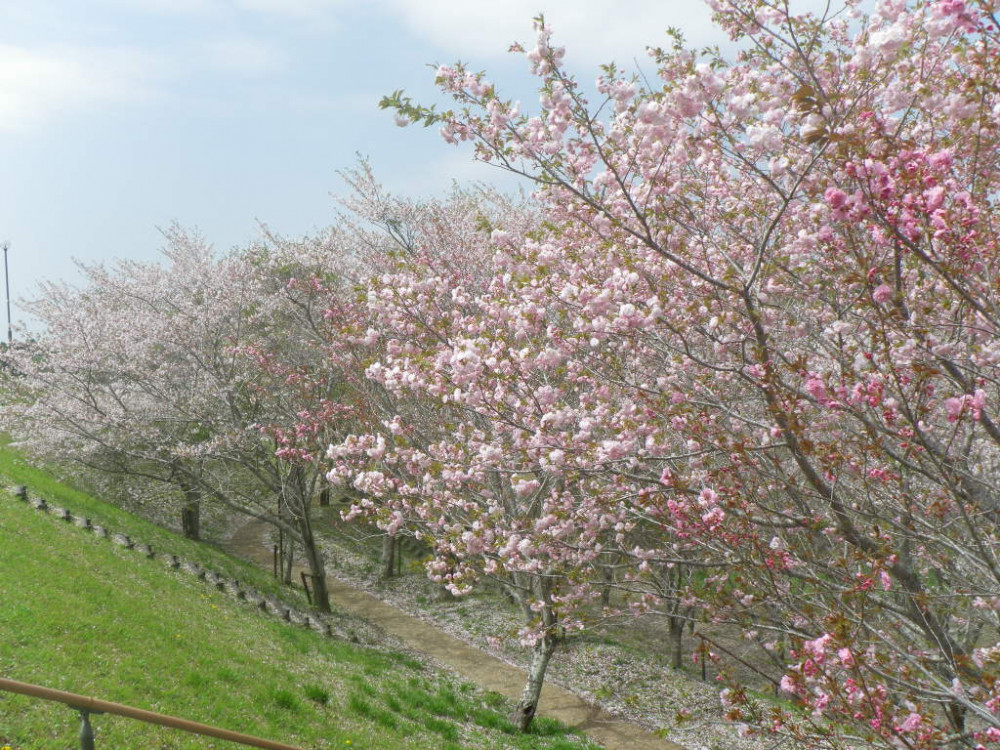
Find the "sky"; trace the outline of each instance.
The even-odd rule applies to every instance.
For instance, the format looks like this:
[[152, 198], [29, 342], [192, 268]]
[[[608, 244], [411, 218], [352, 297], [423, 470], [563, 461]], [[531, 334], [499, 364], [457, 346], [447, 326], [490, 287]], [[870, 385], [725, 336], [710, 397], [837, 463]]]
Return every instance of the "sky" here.
[[160, 229], [174, 223], [199, 230], [218, 250], [244, 245], [259, 236], [261, 223], [287, 238], [306, 235], [334, 222], [335, 196], [347, 193], [338, 171], [353, 167], [359, 154], [369, 159], [379, 180], [393, 194], [416, 196], [438, 195], [453, 183], [478, 180], [509, 186], [496, 169], [474, 162], [470, 149], [447, 146], [433, 130], [397, 127], [391, 113], [377, 109], [381, 97], [401, 88], [421, 103], [445, 102], [433, 87], [433, 65], [462, 60], [497, 82], [502, 94], [521, 100], [529, 111], [536, 101], [524, 58], [507, 52], [512, 41], [533, 42], [532, 17], [543, 11], [558, 43], [567, 47], [566, 65], [582, 80], [594, 80], [600, 63], [608, 61], [654, 73], [644, 48], [667, 43], [665, 28], [678, 26], [695, 47], [725, 42], [698, 0], [343, 0], [0, 0], [0, 244], [7, 243], [14, 322], [30, 322], [16, 301], [33, 297], [41, 280], [79, 282], [74, 260], [92, 263], [120, 258], [155, 259], [163, 243]]

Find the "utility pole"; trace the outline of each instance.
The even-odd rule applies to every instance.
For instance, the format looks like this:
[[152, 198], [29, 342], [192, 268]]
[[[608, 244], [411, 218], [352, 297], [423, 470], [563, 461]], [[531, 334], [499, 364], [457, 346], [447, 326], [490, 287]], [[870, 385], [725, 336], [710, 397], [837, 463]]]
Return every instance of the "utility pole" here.
[[12, 328], [11, 319], [10, 296], [9, 280], [8, 257], [9, 243], [5, 241], [2, 246], [4, 257], [5, 285], [6, 293], [6, 300], [8, 344], [10, 347], [12, 344]]

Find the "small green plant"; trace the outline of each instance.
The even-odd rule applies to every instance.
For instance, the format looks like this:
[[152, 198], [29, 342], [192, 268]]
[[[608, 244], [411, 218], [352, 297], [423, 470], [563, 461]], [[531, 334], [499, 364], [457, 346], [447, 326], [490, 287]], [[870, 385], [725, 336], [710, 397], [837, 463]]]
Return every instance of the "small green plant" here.
[[437, 715], [455, 717], [459, 715], [458, 706], [458, 699], [454, 692], [447, 688], [440, 688], [437, 692], [430, 696], [426, 704], [426, 709]]
[[383, 709], [376, 709], [372, 717], [374, 722], [385, 728], [395, 730], [399, 728], [400, 723], [395, 714], [390, 711]]
[[537, 716], [533, 721], [530, 729], [530, 733], [537, 736], [552, 736], [561, 735], [565, 733], [564, 727], [561, 722], [552, 719], [544, 716]]
[[351, 693], [348, 698], [348, 709], [360, 716], [366, 718], [372, 718], [373, 714], [373, 708], [369, 701], [355, 693]]
[[234, 670], [226, 667], [223, 667], [217, 670], [216, 674], [219, 680], [225, 683], [230, 684], [236, 683], [240, 678], [239, 674]]
[[473, 722], [482, 728], [494, 730], [509, 734], [514, 734], [517, 730], [516, 726], [506, 717], [494, 710], [480, 709], [476, 709], [471, 714]]
[[423, 724], [427, 729], [439, 735], [446, 740], [454, 741], [459, 738], [459, 734], [454, 724], [429, 715], [424, 719]]
[[581, 750], [581, 744], [578, 742], [566, 739], [561, 737], [553, 738], [548, 746], [549, 750]]
[[386, 728], [395, 730], [400, 726], [400, 722], [393, 713], [379, 706], [373, 701], [361, 696], [356, 693], [352, 693], [348, 699], [348, 708], [360, 716], [364, 717], [381, 726]]
[[506, 705], [507, 699], [501, 694], [494, 691], [485, 691], [482, 698], [483, 702], [488, 706], [495, 709], [501, 709]]
[[[359, 692], [369, 696], [375, 696], [378, 692], [376, 688], [367, 680], [360, 676], [354, 675], [347, 680], [358, 689]], [[373, 674], [366, 668], [365, 673], [366, 675]]]
[[208, 680], [199, 672], [188, 672], [183, 679], [184, 684], [189, 687], [196, 689], [203, 688], [208, 684]]
[[312, 684], [308, 684], [304, 686], [303, 691], [306, 697], [310, 700], [322, 705], [326, 705], [329, 704], [330, 698], [329, 692], [324, 688], [318, 685]]
[[274, 703], [280, 708], [291, 711], [297, 711], [301, 708], [301, 704], [295, 694], [288, 690], [284, 689], [278, 689], [273, 691], [271, 696]]

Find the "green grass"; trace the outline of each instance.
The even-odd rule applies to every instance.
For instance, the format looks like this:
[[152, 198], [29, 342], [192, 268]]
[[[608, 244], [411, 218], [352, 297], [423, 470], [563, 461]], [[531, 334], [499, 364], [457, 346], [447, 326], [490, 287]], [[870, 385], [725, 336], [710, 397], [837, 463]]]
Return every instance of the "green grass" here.
[[[0, 676], [147, 709], [308, 748], [594, 748], [556, 723], [542, 721], [531, 735], [514, 734], [495, 696], [437, 675], [412, 656], [337, 641], [260, 616], [249, 607], [180, 572], [172, 572], [159, 560], [150, 560], [33, 509], [0, 490]], [[50, 477], [19, 462], [15, 454], [0, 447], [0, 484], [26, 484], [37, 494], [141, 540], [148, 541], [246, 581], [256, 572], [216, 550], [192, 544], [53, 481]], [[60, 704], [0, 692], [0, 746], [7, 742], [16, 750], [61, 750], [78, 745], [79, 720], [75, 712]], [[99, 748], [220, 748], [232, 745], [115, 716], [92, 716]]]
[[201, 565], [229, 578], [237, 578], [266, 593], [280, 594], [303, 607], [308, 606], [304, 594], [280, 585], [265, 571], [250, 567], [208, 544], [189, 540], [171, 531], [95, 498], [58, 480], [45, 470], [34, 466], [16, 450], [7, 445], [7, 439], [0, 437], [0, 477], [6, 477], [4, 484], [28, 486], [31, 495], [43, 497], [51, 504], [68, 508], [77, 516], [86, 517], [114, 531], [126, 534], [135, 540], [151, 545], [159, 553], [169, 553]]

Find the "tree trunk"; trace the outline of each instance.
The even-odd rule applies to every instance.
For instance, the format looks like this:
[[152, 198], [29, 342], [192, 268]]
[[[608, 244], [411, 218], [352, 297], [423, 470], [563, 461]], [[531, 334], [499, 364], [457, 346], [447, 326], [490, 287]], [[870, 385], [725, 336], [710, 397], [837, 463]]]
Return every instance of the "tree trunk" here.
[[960, 734], [964, 734], [966, 726], [966, 718], [967, 708], [958, 703], [954, 701], [947, 704], [946, 710], [949, 720], [956, 732]]
[[181, 516], [182, 532], [185, 538], [197, 541], [200, 540], [200, 505], [198, 501], [188, 504], [183, 507], [181, 511]]
[[329, 592], [327, 588], [325, 562], [321, 551], [318, 546], [312, 530], [308, 507], [305, 507], [299, 515], [299, 527], [302, 538], [303, 548], [312, 579], [313, 587], [313, 604], [320, 612], [330, 612]]
[[682, 650], [683, 638], [683, 633], [685, 622], [681, 617], [676, 614], [669, 615], [669, 631], [671, 651], [671, 666], [675, 669], [680, 669], [682, 665], [683, 649]]
[[547, 634], [536, 643], [533, 649], [528, 679], [521, 697], [511, 718], [521, 732], [527, 732], [536, 713], [547, 667], [557, 645], [557, 641], [553, 634]]
[[601, 591], [601, 599], [602, 605], [606, 607], [610, 606], [611, 594], [612, 586], [614, 582], [614, 568], [611, 564], [605, 566], [601, 566], [602, 575], [604, 582]]
[[289, 485], [289, 495], [285, 496], [285, 508], [296, 518], [304, 553], [312, 580], [313, 588], [313, 606], [321, 612], [330, 612], [329, 594], [326, 581], [325, 561], [313, 532], [311, 521], [311, 509], [312, 493], [299, 466], [292, 469]]
[[[279, 526], [278, 531], [278, 552], [280, 579], [284, 585], [292, 585], [293, 580], [292, 576], [294, 559], [294, 541], [291, 537], [292, 535]], [[277, 515], [281, 520], [294, 527], [296, 520], [289, 505], [289, 501], [284, 489], [277, 495]]]
[[304, 549], [312, 578], [313, 590], [313, 604], [318, 611], [327, 613], [331, 611], [326, 579], [325, 563], [322, 553], [317, 546], [313, 537], [311, 527], [303, 530], [303, 535], [309, 534], [304, 542]]
[[182, 486], [185, 498], [185, 504], [181, 511], [181, 518], [182, 530], [184, 537], [196, 541], [200, 539], [200, 493], [198, 489], [182, 483]]
[[380, 562], [378, 580], [386, 580], [395, 576], [395, 558], [397, 550], [396, 537], [384, 532], [382, 537]]
[[292, 575], [294, 559], [294, 541], [287, 535], [279, 531], [279, 552], [281, 572], [281, 582], [286, 585], [292, 585]]

